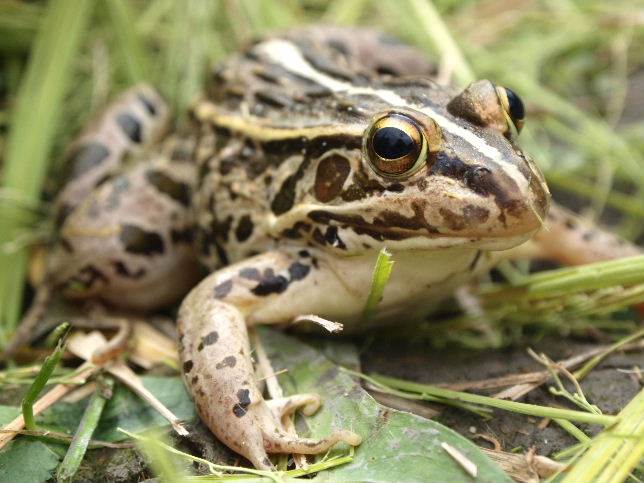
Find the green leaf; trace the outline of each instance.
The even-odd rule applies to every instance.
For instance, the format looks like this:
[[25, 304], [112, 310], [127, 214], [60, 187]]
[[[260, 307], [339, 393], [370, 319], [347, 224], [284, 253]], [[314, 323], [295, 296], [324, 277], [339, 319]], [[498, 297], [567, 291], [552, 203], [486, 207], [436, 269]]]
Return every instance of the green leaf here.
[[44, 443], [27, 438], [22, 438], [13, 441], [0, 452], [0, 483], [37, 483], [44, 482], [50, 479], [54, 470], [59, 463], [60, 457]]
[[[399, 481], [472, 482], [502, 482], [511, 480], [472, 443], [455, 432], [435, 422], [418, 416], [388, 408], [379, 404], [355, 381], [317, 351], [298, 340], [273, 330], [263, 329], [259, 333], [275, 370], [289, 369], [287, 373], [280, 376], [280, 382], [287, 394], [315, 392], [322, 396], [324, 404], [319, 412], [306, 420], [311, 437], [322, 437], [335, 428], [351, 429], [363, 436], [363, 443], [357, 448], [352, 462], [320, 474], [312, 481], [359, 481], [382, 482]], [[478, 467], [478, 477], [475, 481], [441, 448], [441, 443], [447, 443], [458, 450]], [[334, 451], [346, 452], [346, 447]]]
[[11, 421], [15, 418], [21, 413], [21, 409], [19, 407], [3, 405], [0, 405], [0, 426], [3, 426]]

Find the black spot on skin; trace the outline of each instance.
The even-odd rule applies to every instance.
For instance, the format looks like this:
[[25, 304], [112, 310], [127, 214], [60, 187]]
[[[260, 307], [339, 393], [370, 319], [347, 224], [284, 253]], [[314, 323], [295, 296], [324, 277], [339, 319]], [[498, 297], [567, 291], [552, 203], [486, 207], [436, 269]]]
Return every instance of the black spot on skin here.
[[148, 170], [145, 174], [147, 180], [160, 192], [170, 197], [184, 206], [190, 206], [191, 190], [189, 185], [174, 180], [163, 172], [156, 170]]
[[254, 225], [249, 215], [245, 215], [240, 218], [235, 231], [235, 235], [238, 241], [241, 242], [245, 241], [253, 234]]
[[237, 393], [237, 397], [239, 402], [233, 407], [233, 412], [235, 416], [239, 418], [243, 416], [247, 413], [247, 409], [251, 402], [250, 398], [250, 394], [248, 389], [240, 389]]
[[290, 210], [294, 204], [297, 181], [295, 175], [290, 175], [284, 182], [273, 200], [271, 204], [271, 209], [276, 215], [280, 215]]
[[298, 181], [304, 176], [310, 163], [310, 158], [306, 157], [300, 164], [295, 173], [286, 178], [272, 202], [271, 205], [271, 209], [276, 215], [280, 215], [290, 210], [295, 202], [296, 189]]
[[340, 80], [349, 81], [353, 83], [357, 83], [358, 79], [348, 70], [337, 64], [327, 57], [316, 55], [311, 52], [303, 51], [305, 59], [316, 69], [330, 76]]
[[108, 174], [103, 175], [103, 176], [96, 180], [95, 184], [95, 188], [104, 184], [112, 178], [112, 175]]
[[385, 188], [387, 191], [396, 192], [400, 192], [404, 191], [404, 185], [400, 183], [394, 183], [392, 184], [385, 187]]
[[310, 271], [310, 266], [298, 262], [294, 262], [294, 263], [290, 265], [288, 270], [290, 275], [291, 281], [302, 280], [307, 276]]
[[442, 152], [437, 154], [436, 159], [430, 170], [430, 175], [438, 174], [444, 176], [459, 180], [463, 179], [468, 170], [478, 168], [468, 165], [458, 158], [450, 156]]
[[274, 107], [281, 108], [289, 106], [293, 104], [293, 98], [289, 96], [280, 94], [276, 91], [266, 90], [268, 91], [259, 91], [255, 92], [255, 96], [257, 100], [263, 103]]
[[153, 102], [141, 94], [140, 93], [137, 97], [146, 110], [151, 116], [155, 116], [157, 113], [157, 109]]
[[263, 275], [258, 285], [251, 290], [255, 295], [261, 296], [265, 296], [273, 293], [278, 294], [284, 292], [288, 287], [288, 281], [283, 275], [274, 275], [273, 269], [267, 269]]
[[228, 256], [225, 250], [220, 244], [215, 242], [215, 249], [217, 253], [217, 255], [219, 259], [223, 265], [228, 265], [229, 261]]
[[239, 276], [242, 278], [249, 280], [256, 281], [260, 281], [261, 277], [260, 271], [256, 268], [252, 267], [246, 267], [248, 268], [244, 268], [239, 271]]
[[130, 271], [125, 264], [121, 261], [113, 261], [112, 264], [116, 272], [121, 276], [126, 278], [137, 279], [141, 279], [146, 273], [146, 269], [142, 268], [134, 272]]
[[214, 290], [215, 298], [218, 299], [223, 299], [229, 294], [233, 287], [233, 283], [232, 279], [229, 279], [215, 286]]
[[327, 242], [325, 238], [319, 228], [315, 228], [313, 232], [313, 239], [320, 245], [324, 246]]
[[344, 243], [340, 238], [338, 234], [338, 228], [335, 226], [328, 226], [325, 233], [324, 238], [329, 245], [338, 248], [342, 249], [346, 249], [346, 245]]
[[291, 239], [298, 239], [302, 237], [302, 232], [307, 232], [311, 230], [311, 225], [305, 222], [298, 221], [290, 228], [284, 229], [281, 234], [285, 237]]
[[135, 117], [130, 114], [125, 113], [121, 113], [116, 116], [116, 121], [119, 126], [129, 139], [135, 143], [141, 143], [142, 137], [141, 126], [139, 122]]
[[197, 383], [198, 381], [198, 375], [196, 375], [192, 377], [191, 382], [193, 385]]
[[184, 373], [189, 373], [192, 369], [194, 365], [194, 364], [192, 360], [188, 360], [184, 362], [183, 367]]
[[567, 220], [566, 218], [565, 224], [566, 228], [572, 230], [576, 229], [577, 225], [574, 219], [570, 218], [568, 218]]
[[311, 256], [310, 252], [306, 250], [300, 250], [298, 253], [299, 256], [303, 258], [307, 258]]
[[235, 366], [237, 361], [235, 356], [226, 356], [221, 362], [216, 364], [216, 369], [222, 369], [227, 367], [231, 368]]
[[229, 240], [229, 234], [233, 219], [232, 215], [229, 215], [223, 220], [214, 219], [212, 225], [212, 231], [218, 239], [220, 239], [226, 242]]
[[164, 242], [160, 235], [154, 232], [150, 232], [142, 229], [134, 225], [124, 224], [121, 227], [119, 238], [123, 244], [126, 251], [130, 253], [149, 256], [151, 255], [164, 253]]
[[185, 228], [187, 229], [180, 230], [176, 229], [172, 229], [170, 233], [172, 242], [175, 244], [191, 244], [194, 240], [194, 230], [191, 228]]
[[219, 337], [217, 332], [216, 331], [212, 331], [202, 338], [197, 350], [201, 351], [205, 347], [216, 343]]
[[107, 147], [100, 143], [96, 142], [90, 142], [80, 146], [70, 153], [67, 159], [66, 165], [66, 169], [63, 175], [66, 180], [79, 177], [93, 168], [101, 164], [109, 155], [109, 151]]
[[280, 78], [264, 70], [260, 70], [258, 69], [253, 72], [255, 76], [267, 83], [279, 85], [280, 83]]
[[[428, 223], [425, 219], [423, 213], [423, 206], [419, 202], [412, 205], [415, 214], [409, 218], [391, 211], [385, 211], [379, 214], [380, 216], [375, 219], [373, 223], [369, 223], [361, 215], [348, 215], [330, 212], [323, 210], [313, 210], [307, 215], [310, 219], [318, 223], [328, 225], [333, 221], [335, 221], [343, 225], [350, 225], [357, 234], [363, 234], [369, 236], [378, 241], [391, 240], [400, 240], [415, 236], [411, 230], [424, 229], [429, 233], [437, 233], [437, 229]], [[328, 241], [323, 237], [321, 243], [315, 232], [313, 234], [315, 241], [323, 245]], [[402, 228], [407, 230], [403, 232], [391, 230], [394, 228]]]
[[390, 66], [381, 65], [376, 67], [376, 72], [381, 75], [384, 75], [395, 76], [399, 74]]

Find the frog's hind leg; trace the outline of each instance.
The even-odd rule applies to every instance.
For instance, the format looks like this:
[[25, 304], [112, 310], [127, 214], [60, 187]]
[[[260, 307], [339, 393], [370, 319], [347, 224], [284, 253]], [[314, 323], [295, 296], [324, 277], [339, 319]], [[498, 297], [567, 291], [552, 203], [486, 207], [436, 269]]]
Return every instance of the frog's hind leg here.
[[307, 312], [325, 310], [314, 297], [302, 297], [302, 291], [310, 292], [311, 287], [338, 292], [342, 290], [333, 275], [314, 264], [310, 258], [302, 259], [288, 254], [271, 252], [225, 268], [209, 276], [196, 287], [183, 302], [178, 317], [179, 346], [185, 382], [194, 398], [198, 413], [205, 423], [222, 442], [251, 461], [254, 466], [265, 469], [273, 468], [266, 453], [294, 452], [301, 454], [316, 454], [325, 451], [340, 441], [353, 445], [359, 444], [361, 438], [351, 431], [337, 430], [324, 439], [302, 438], [285, 433], [280, 423], [280, 417], [301, 406], [308, 415], [319, 407], [320, 401], [316, 395], [300, 395], [269, 402], [265, 401], [255, 378], [246, 323], [264, 316], [269, 311], [274, 322], [288, 321], [303, 310], [297, 302], [309, 303]]
[[[61, 176], [64, 183], [53, 204], [53, 218], [57, 229], [61, 228], [69, 217], [99, 186], [114, 176], [117, 171], [121, 169], [127, 156], [141, 151], [161, 137], [167, 128], [169, 112], [166, 104], [156, 91], [148, 85], [141, 84], [125, 91], [105, 108], [78, 136], [66, 150], [64, 166]], [[44, 275], [44, 279], [31, 279], [36, 288], [36, 295], [30, 308], [25, 315], [11, 341], [5, 346], [2, 356], [8, 357], [29, 340], [34, 328], [45, 313], [53, 287], [52, 276], [55, 269], [50, 268]], [[54, 251], [63, 247], [63, 251], [69, 250], [68, 240], [59, 238]], [[70, 260], [70, 252], [64, 260]]]

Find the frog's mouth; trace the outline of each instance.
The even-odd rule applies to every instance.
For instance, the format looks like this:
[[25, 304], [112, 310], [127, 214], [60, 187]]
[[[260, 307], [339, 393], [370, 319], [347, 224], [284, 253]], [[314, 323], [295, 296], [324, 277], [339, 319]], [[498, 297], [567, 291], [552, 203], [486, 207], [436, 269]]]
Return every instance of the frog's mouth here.
[[340, 206], [306, 205], [279, 218], [276, 228], [283, 233], [293, 234], [294, 227], [302, 228], [302, 232], [296, 234], [310, 239], [313, 243], [329, 248], [336, 248], [351, 254], [366, 249], [384, 246], [398, 250], [430, 250], [458, 246], [469, 246], [489, 250], [502, 250], [511, 248], [527, 240], [541, 225], [539, 213], [524, 203], [521, 208], [516, 208], [516, 215], [492, 213], [481, 206], [467, 205], [462, 209], [441, 203], [438, 208], [429, 205], [427, 199], [402, 197], [398, 200], [388, 199], [379, 208], [372, 199], [368, 206], [355, 203]]

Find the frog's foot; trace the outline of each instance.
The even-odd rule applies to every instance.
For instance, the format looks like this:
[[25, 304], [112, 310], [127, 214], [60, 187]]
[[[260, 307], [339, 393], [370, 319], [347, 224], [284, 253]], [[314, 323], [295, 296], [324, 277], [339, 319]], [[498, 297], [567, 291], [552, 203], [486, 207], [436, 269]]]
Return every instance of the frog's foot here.
[[337, 430], [326, 438], [318, 439], [301, 438], [296, 436], [292, 436], [280, 431], [269, 434], [264, 432], [264, 446], [267, 451], [271, 453], [317, 454], [326, 452], [336, 444], [340, 442], [344, 442], [352, 446], [356, 446], [361, 443], [362, 438], [354, 432], [345, 430]]
[[321, 399], [319, 395], [311, 393], [312, 394], [298, 394], [286, 397], [277, 398], [266, 401], [269, 407], [275, 416], [277, 420], [282, 420], [282, 418], [289, 416], [299, 409], [301, 409], [302, 414], [306, 416], [311, 416], [318, 410], [321, 405]]

